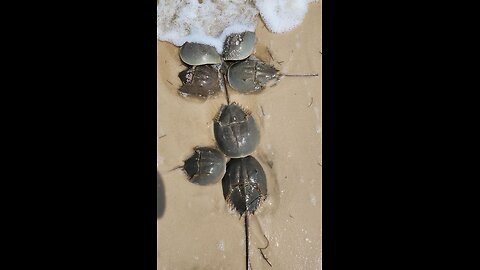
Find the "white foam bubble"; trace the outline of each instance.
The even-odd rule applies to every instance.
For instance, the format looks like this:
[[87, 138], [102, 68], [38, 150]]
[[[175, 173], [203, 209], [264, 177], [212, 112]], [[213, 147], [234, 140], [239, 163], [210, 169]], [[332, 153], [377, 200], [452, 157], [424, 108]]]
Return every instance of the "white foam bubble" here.
[[222, 240], [217, 243], [217, 248], [221, 251], [225, 251], [225, 245], [224, 240]]
[[308, 8], [308, 4], [312, 0], [256, 0], [256, 6], [260, 12], [260, 14], [268, 29], [275, 33], [281, 33], [289, 31], [301, 24], [307, 12]]
[[310, 193], [309, 195], [310, 199], [310, 202], [312, 206], [316, 206], [316, 201], [317, 203], [316, 196], [314, 194]]

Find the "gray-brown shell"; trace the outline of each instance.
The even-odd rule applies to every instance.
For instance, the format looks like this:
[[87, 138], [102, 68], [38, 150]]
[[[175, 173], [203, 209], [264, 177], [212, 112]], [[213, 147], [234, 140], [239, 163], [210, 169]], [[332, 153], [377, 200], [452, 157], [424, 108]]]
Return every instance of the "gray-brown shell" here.
[[179, 73], [179, 77], [183, 84], [180, 88], [179, 91], [181, 94], [189, 96], [194, 96], [199, 98], [206, 99], [207, 97], [216, 95], [217, 93], [221, 91], [218, 70], [214, 67], [210, 65], [204, 65], [200, 66], [194, 66], [183, 71]]
[[247, 58], [253, 53], [255, 48], [256, 38], [255, 33], [247, 31], [247, 32], [233, 34], [228, 36], [225, 41], [224, 46], [223, 54], [224, 60], [230, 61], [231, 60], [242, 60]]
[[274, 67], [254, 58], [250, 58], [243, 61], [237, 62], [230, 66], [228, 70], [228, 82], [231, 87], [237, 91], [243, 93], [253, 93], [258, 92], [264, 89], [269, 81], [278, 79], [278, 70], [274, 68]]
[[222, 180], [222, 184], [224, 197], [228, 204], [230, 205], [241, 215], [246, 212], [253, 214], [257, 209], [260, 204], [267, 196], [267, 185], [266, 176], [262, 167], [258, 161], [250, 155], [246, 157], [237, 159], [231, 159], [227, 166], [226, 173]]
[[235, 103], [227, 105], [223, 105], [220, 109], [219, 113], [214, 122], [214, 133], [217, 144], [222, 152], [229, 157], [236, 158], [248, 156], [254, 151], [260, 140], [260, 133], [254, 118], [251, 114]]
[[184, 162], [183, 170], [188, 176], [190, 182], [201, 185], [209, 185], [217, 183], [224, 176], [226, 169], [226, 158], [223, 153], [216, 149], [207, 147], [198, 147], [194, 149], [194, 154]]
[[189, 65], [197, 65], [214, 64], [218, 64], [222, 62], [221, 56], [217, 52], [213, 46], [196, 43], [185, 42], [182, 46], [180, 50], [180, 57], [183, 62]]

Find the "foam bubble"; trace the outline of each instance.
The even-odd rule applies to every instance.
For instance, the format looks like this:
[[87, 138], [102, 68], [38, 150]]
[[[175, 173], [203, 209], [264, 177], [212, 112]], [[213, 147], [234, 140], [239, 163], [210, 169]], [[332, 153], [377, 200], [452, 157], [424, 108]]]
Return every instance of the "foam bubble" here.
[[312, 206], [316, 206], [316, 201], [317, 203], [316, 196], [314, 194], [310, 193], [309, 195], [310, 199], [310, 202]]
[[225, 244], [223, 240], [219, 241], [217, 244], [217, 248], [221, 251], [225, 251]]

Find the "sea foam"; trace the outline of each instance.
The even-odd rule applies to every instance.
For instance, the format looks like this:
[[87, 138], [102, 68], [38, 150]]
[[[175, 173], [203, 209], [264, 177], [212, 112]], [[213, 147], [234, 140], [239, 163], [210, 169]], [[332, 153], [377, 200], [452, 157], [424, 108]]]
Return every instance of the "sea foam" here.
[[179, 46], [186, 42], [195, 42], [214, 46], [220, 54], [223, 48], [223, 43], [226, 37], [233, 33], [238, 33], [246, 31], [255, 31], [257, 10], [250, 2], [243, 0], [218, 1], [205, 0], [201, 1], [197, 0], [187, 0], [183, 1], [175, 0], [160, 0], [157, 9], [157, 36], [159, 40], [167, 41]]
[[255, 2], [256, 6], [260, 12], [260, 14], [267, 27], [271, 32], [278, 33], [283, 33], [291, 30], [295, 28], [301, 24], [308, 10], [308, 4], [314, 0], [256, 0]]
[[279, 33], [289, 31], [301, 24], [308, 9], [308, 3], [313, 2], [312, 0], [259, 0], [253, 1], [241, 0], [160, 0], [157, 6], [157, 38], [162, 41], [167, 41], [177, 46], [181, 46], [186, 42], [194, 42], [214, 46], [220, 54], [223, 49], [223, 44], [227, 36], [233, 33], [240, 33], [246, 31], [255, 31], [257, 15], [260, 14], [270, 32]]

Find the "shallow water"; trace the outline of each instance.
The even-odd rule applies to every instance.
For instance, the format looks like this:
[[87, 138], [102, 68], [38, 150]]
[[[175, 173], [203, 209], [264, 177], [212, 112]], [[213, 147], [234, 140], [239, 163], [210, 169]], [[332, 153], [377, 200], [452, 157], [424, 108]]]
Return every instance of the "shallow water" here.
[[[261, 141], [253, 156], [260, 161], [267, 175], [269, 196], [250, 220], [250, 257], [252, 269], [321, 269], [322, 209], [321, 187], [322, 159], [322, 121], [321, 76], [302, 78], [284, 78], [274, 87], [268, 88], [258, 95], [244, 95], [229, 91], [231, 102], [236, 101], [251, 111], [261, 127]], [[168, 171], [180, 165], [192, 154], [194, 146], [215, 146], [212, 120], [226, 99], [222, 96], [202, 102], [179, 96], [176, 89], [181, 85], [178, 73], [184, 69], [178, 56], [179, 48], [171, 44], [158, 41], [157, 46], [158, 135], [157, 152], [159, 178], [162, 184], [162, 209], [157, 222], [158, 269], [245, 269], [245, 246], [244, 221], [228, 208], [223, 197], [221, 183], [210, 186], [200, 186], [189, 183], [181, 170]], [[267, 60], [285, 73], [322, 73], [321, 3], [312, 3], [302, 24], [293, 30], [283, 34], [275, 34], [268, 31], [260, 19], [257, 26], [257, 55], [263, 60]], [[272, 264], [272, 268], [264, 261], [258, 249], [267, 245], [263, 235], [269, 239], [270, 245], [264, 252]], [[271, 61], [266, 51], [267, 46], [276, 61]]]

